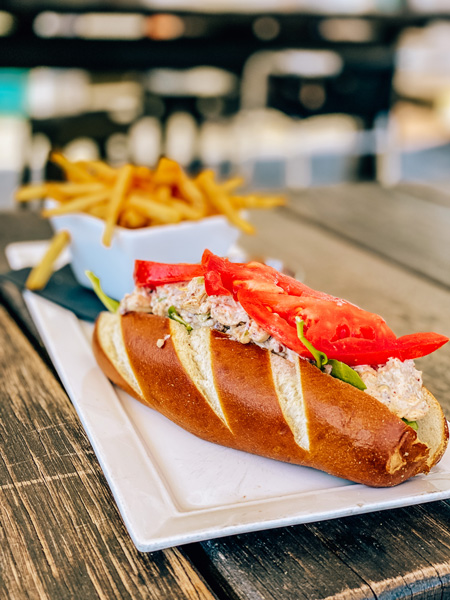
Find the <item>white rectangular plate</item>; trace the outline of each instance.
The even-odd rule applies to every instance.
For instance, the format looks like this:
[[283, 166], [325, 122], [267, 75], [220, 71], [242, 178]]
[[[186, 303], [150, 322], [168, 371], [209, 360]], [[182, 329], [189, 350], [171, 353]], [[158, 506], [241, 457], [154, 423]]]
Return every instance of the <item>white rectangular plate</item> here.
[[[234, 534], [316, 521], [423, 503], [450, 497], [450, 455], [449, 451], [428, 476], [419, 476], [394, 488], [376, 489], [347, 482], [312, 469], [281, 463], [215, 445], [196, 438], [110, 384], [96, 364], [90, 346], [92, 324], [80, 321], [70, 312], [30, 292], [24, 292], [25, 300], [62, 381], [76, 409], [104, 472], [131, 537], [139, 551], [154, 551], [172, 546]], [[40, 244], [30, 242], [9, 245], [7, 254], [11, 267], [18, 268], [30, 265], [33, 249], [42, 251]]]

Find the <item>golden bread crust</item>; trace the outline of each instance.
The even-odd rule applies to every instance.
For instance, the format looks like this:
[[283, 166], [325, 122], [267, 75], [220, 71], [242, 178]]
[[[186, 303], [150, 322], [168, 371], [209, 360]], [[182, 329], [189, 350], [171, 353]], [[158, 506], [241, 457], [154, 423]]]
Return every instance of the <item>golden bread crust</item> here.
[[314, 463], [323, 465], [323, 469], [338, 476], [374, 486], [393, 486], [426, 469], [429, 451], [426, 445], [418, 441], [416, 432], [376, 399], [352, 386], [322, 373], [319, 369], [305, 361], [301, 361], [301, 375], [310, 435], [310, 460]]
[[212, 331], [211, 336], [212, 365], [216, 386], [224, 413], [233, 435], [233, 447], [248, 452], [287, 462], [303, 464], [306, 458], [306, 452], [297, 445], [290, 428], [283, 416], [274, 387], [268, 352], [253, 344], [244, 345], [229, 339], [226, 335]]
[[212, 409], [183, 368], [171, 337], [167, 339], [162, 348], [158, 347], [157, 342], [170, 334], [170, 320], [148, 314], [135, 312], [121, 316], [123, 338], [129, 361], [143, 394], [143, 399], [150, 406], [186, 430], [204, 439], [223, 445], [230, 445], [233, 437], [230, 431]]
[[[125, 351], [142, 393], [142, 397], [127, 384], [101, 346], [97, 323], [93, 341], [94, 355], [108, 378], [145, 404], [158, 411], [186, 430], [205, 440], [248, 452], [283, 461], [317, 468], [333, 475], [375, 487], [394, 486], [415, 475], [429, 470], [429, 448], [418, 440], [415, 431], [373, 397], [324, 373], [306, 361], [300, 360], [300, 377], [309, 447], [301, 447], [297, 442], [280, 406], [274, 384], [269, 352], [252, 344], [244, 345], [231, 340], [225, 335], [212, 331], [210, 335], [211, 370], [225, 420], [218, 415], [184, 368], [172, 338], [168, 337], [161, 348], [156, 342], [170, 335], [173, 323], [168, 319], [145, 313], [131, 312], [120, 317]], [[446, 446], [446, 440], [442, 445], [442, 454]]]

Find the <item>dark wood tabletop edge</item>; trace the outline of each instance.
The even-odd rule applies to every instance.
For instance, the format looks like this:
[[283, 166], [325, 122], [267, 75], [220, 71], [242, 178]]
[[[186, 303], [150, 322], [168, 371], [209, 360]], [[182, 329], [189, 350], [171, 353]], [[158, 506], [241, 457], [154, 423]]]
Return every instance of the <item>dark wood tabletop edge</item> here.
[[[361, 600], [381, 598], [388, 600], [411, 597], [423, 600], [444, 597], [450, 585], [450, 569], [448, 535], [445, 524], [450, 512], [449, 502], [439, 501], [422, 505], [310, 524], [287, 527], [277, 530], [258, 532], [202, 542], [200, 552], [198, 546], [188, 551], [193, 562], [201, 563], [214, 578], [220, 592], [227, 594], [233, 600], [245, 600], [249, 597], [272, 598], [279, 600], [321, 598], [345, 600]], [[247, 570], [244, 565], [253, 565]]]
[[195, 543], [183, 546], [183, 550], [186, 554], [193, 565], [199, 570], [210, 586], [213, 593], [215, 593], [219, 600], [240, 600], [241, 596], [235, 589], [232, 581], [223, 574], [221, 570], [217, 568], [207, 551], [205, 551], [204, 543]]
[[[426, 541], [432, 531], [443, 530], [442, 515], [447, 519], [450, 512], [450, 501], [437, 501], [416, 506], [396, 509], [392, 511], [376, 513], [346, 519], [342, 521], [347, 527], [347, 536], [354, 529], [357, 550], [366, 559], [362, 569], [355, 570], [355, 548], [351, 548], [353, 543], [337, 545], [332, 530], [343, 529], [337, 520], [330, 528], [324, 527], [323, 523], [314, 523], [307, 525], [329, 550], [338, 553], [341, 561], [360, 576], [376, 598], [393, 598], [406, 597], [407, 589], [413, 598], [441, 597], [442, 591], [447, 588], [450, 580], [450, 565], [447, 559], [445, 545], [441, 546], [434, 562], [426, 548]], [[392, 562], [392, 577], [379, 580], [375, 577], [378, 568], [376, 557], [379, 556], [381, 561], [386, 561], [385, 555], [389, 545], [383, 548], [383, 540], [376, 535], [377, 523], [381, 524], [384, 529], [389, 531], [386, 538], [390, 537], [399, 543], [390, 545], [390, 553], [394, 549], [396, 555], [387, 556], [387, 560]], [[404, 563], [405, 559], [416, 565], [422, 564], [409, 572], [400, 573], [400, 567], [396, 573], [395, 562]], [[449, 534], [443, 531], [444, 537]]]
[[[245, 600], [249, 597], [267, 599], [287, 600], [293, 598], [297, 600], [310, 600], [310, 598], [340, 598], [340, 600], [376, 600], [376, 596], [372, 591], [369, 583], [365, 582], [351, 566], [345, 562], [336, 550], [322, 545], [322, 558], [317, 554], [316, 567], [301, 555], [304, 551], [308, 555], [308, 546], [307, 541], [295, 556], [284, 544], [277, 541], [280, 537], [284, 540], [291, 538], [294, 545], [298, 545], [309, 525], [300, 525], [236, 536], [236, 538], [218, 538], [190, 546], [186, 550], [192, 562], [201, 566], [204, 575], [210, 581], [214, 581], [213, 591], [221, 598], [232, 600]], [[321, 570], [321, 564], [334, 564], [335, 576], [348, 582], [350, 572], [353, 576], [353, 586], [349, 586], [341, 592], [336, 593], [336, 581], [320, 582], [319, 572], [313, 572], [314, 568]], [[269, 538], [276, 540], [273, 546], [273, 555], [267, 556], [267, 547], [271, 545]], [[242, 565], [253, 563], [254, 568], [244, 574]], [[286, 559], [297, 564], [298, 569], [293, 569], [285, 563]], [[334, 588], [331, 596], [327, 590], [327, 584]], [[311, 549], [311, 556], [318, 550], [316, 546]], [[325, 568], [322, 574], [323, 578], [327, 577]], [[269, 576], [264, 582], [265, 570]], [[318, 539], [319, 545], [323, 542]], [[283, 564], [287, 566], [286, 571]]]

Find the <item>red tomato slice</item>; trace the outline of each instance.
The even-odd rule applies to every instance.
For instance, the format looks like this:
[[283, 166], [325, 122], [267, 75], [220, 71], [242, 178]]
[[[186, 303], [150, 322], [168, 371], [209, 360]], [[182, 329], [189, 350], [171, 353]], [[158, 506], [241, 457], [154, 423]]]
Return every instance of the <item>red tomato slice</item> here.
[[[227, 289], [235, 295], [236, 293], [236, 283], [244, 281], [254, 281], [270, 283], [276, 286], [276, 279], [272, 273], [263, 269], [256, 269], [251, 267], [252, 264], [264, 267], [258, 263], [235, 263], [217, 256], [206, 250], [203, 255], [202, 262], [205, 268], [206, 272], [214, 272], [219, 274], [223, 285]], [[276, 273], [278, 271], [272, 270]]]
[[395, 340], [367, 340], [359, 338], [352, 338], [344, 339], [329, 345], [325, 341], [319, 348], [330, 358], [335, 358], [351, 366], [366, 364], [372, 365], [381, 364], [385, 364], [389, 358], [397, 358], [403, 361], [409, 359], [416, 359], [427, 355], [433, 352], [449, 341], [446, 336], [430, 332], [425, 333], [417, 333], [402, 337]]
[[136, 287], [146, 287], [153, 288], [165, 284], [191, 280], [192, 278], [204, 275], [204, 266], [196, 264], [173, 264], [159, 263], [151, 261], [135, 260], [134, 279]]
[[296, 352], [301, 356], [305, 358], [313, 358], [312, 354], [308, 350], [299, 339], [297, 335], [296, 327], [292, 327], [287, 321], [277, 314], [271, 312], [269, 308], [259, 301], [254, 298], [251, 293], [244, 289], [239, 289], [237, 295], [239, 301], [246, 312], [266, 331], [272, 335], [272, 337]]
[[350, 337], [362, 338], [370, 340], [383, 339], [396, 339], [395, 335], [379, 315], [364, 310], [346, 301], [331, 297], [331, 299], [306, 297], [294, 297], [286, 295], [281, 295], [265, 300], [273, 311], [283, 316], [291, 325], [295, 325], [295, 317], [300, 316], [305, 322], [305, 333], [313, 344], [323, 339], [333, 342], [340, 339]]
[[187, 281], [198, 276], [204, 276], [207, 295], [233, 295], [252, 318], [277, 340], [303, 357], [313, 358], [297, 336], [295, 317], [300, 316], [305, 322], [305, 336], [316, 348], [326, 353], [328, 357], [340, 360], [351, 366], [362, 364], [384, 364], [389, 358], [414, 359], [431, 353], [449, 341], [447, 337], [434, 333], [418, 333], [397, 338], [381, 316], [366, 311], [347, 301], [316, 291], [268, 266], [253, 262], [247, 264], [231, 262], [205, 250], [201, 265], [185, 264], [166, 264], [149, 261], [136, 261], [134, 275], [136, 286], [153, 288], [163, 284]]
[[220, 274], [214, 271], [207, 271], [205, 274], [205, 289], [208, 296], [221, 295], [225, 295], [232, 296], [231, 292], [223, 286], [222, 280]]
[[314, 290], [301, 282], [293, 278], [278, 271], [272, 267], [255, 262], [251, 262], [247, 264], [247, 268], [251, 268], [254, 273], [263, 274], [267, 278], [271, 278], [275, 284], [288, 294], [294, 296], [301, 296], [306, 295], [314, 297], [332, 298], [333, 297], [322, 292]]
[[305, 295], [318, 298], [330, 299], [334, 299], [334, 297], [319, 291], [314, 290], [297, 280], [284, 274], [269, 266], [258, 262], [240, 263], [234, 263], [226, 259], [217, 256], [205, 249], [202, 259], [202, 263], [205, 267], [207, 272], [212, 271], [219, 273], [223, 283], [231, 292], [235, 293], [235, 287], [237, 282], [248, 281], [263, 281], [272, 283], [278, 288], [278, 292], [282, 290], [288, 294], [294, 296], [301, 296]]
[[[315, 348], [324, 352], [327, 356], [341, 361], [351, 366], [366, 364], [385, 364], [389, 358], [398, 358], [402, 360], [418, 358], [432, 353], [447, 342], [448, 338], [442, 335], [434, 333], [418, 333], [405, 336], [397, 339], [390, 329], [386, 327], [390, 333], [388, 336], [371, 339], [362, 336], [356, 337], [347, 336], [333, 341], [323, 336], [319, 328], [319, 334], [317, 338], [311, 334], [312, 327], [305, 333], [308, 340], [313, 344]], [[238, 291], [238, 299], [246, 312], [266, 331], [276, 339], [301, 356], [307, 358], [313, 357], [299, 339], [297, 335], [296, 325], [292, 324], [278, 312], [272, 312], [272, 308], [255, 297], [253, 292], [241, 287]], [[285, 300], [291, 303], [293, 299], [283, 295], [277, 295], [280, 301]]]
[[401, 360], [414, 359], [430, 354], [441, 347], [450, 340], [449, 338], [443, 335], [432, 332], [421, 332], [403, 336], [397, 339], [397, 342], [399, 350], [399, 357]]

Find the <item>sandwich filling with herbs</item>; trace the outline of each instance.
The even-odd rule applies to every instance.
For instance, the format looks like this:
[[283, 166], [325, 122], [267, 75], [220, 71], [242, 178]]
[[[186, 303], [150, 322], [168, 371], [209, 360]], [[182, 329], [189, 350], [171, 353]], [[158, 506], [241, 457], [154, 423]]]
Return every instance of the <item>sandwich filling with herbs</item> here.
[[[119, 310], [123, 314], [134, 311], [151, 313], [160, 316], [174, 318], [189, 328], [207, 327], [227, 334], [230, 338], [243, 344], [253, 343], [291, 361], [298, 354], [272, 335], [244, 310], [241, 304], [229, 295], [208, 295], [205, 288], [205, 280], [202, 275], [187, 281], [160, 285], [154, 288], [138, 286], [121, 301]], [[366, 392], [384, 404], [397, 416], [411, 422], [418, 420], [426, 415], [429, 408], [425, 395], [422, 391], [422, 373], [416, 369], [412, 358], [402, 361], [398, 358], [389, 358], [386, 363], [373, 365], [357, 365], [352, 368], [362, 381]], [[323, 368], [324, 372], [332, 374], [333, 366], [326, 363]]]
[[[167, 264], [136, 260], [134, 276], [136, 288], [124, 297], [120, 303], [105, 297], [95, 276], [90, 275], [95, 289], [109, 310], [125, 314], [131, 312], [143, 312], [173, 319], [185, 326], [188, 331], [205, 327], [221, 332], [241, 344], [255, 344], [289, 361], [294, 361], [298, 358], [312, 362], [325, 373], [363, 390], [387, 406], [389, 410], [414, 428], [429, 411], [428, 396], [424, 391], [421, 372], [416, 369], [414, 359], [431, 353], [447, 342], [449, 338], [433, 332], [413, 334], [397, 337], [379, 315], [366, 311], [347, 301], [312, 289], [300, 282], [266, 265], [259, 263], [233, 263], [206, 250], [200, 264]], [[162, 348], [166, 340], [158, 340], [158, 347]]]

